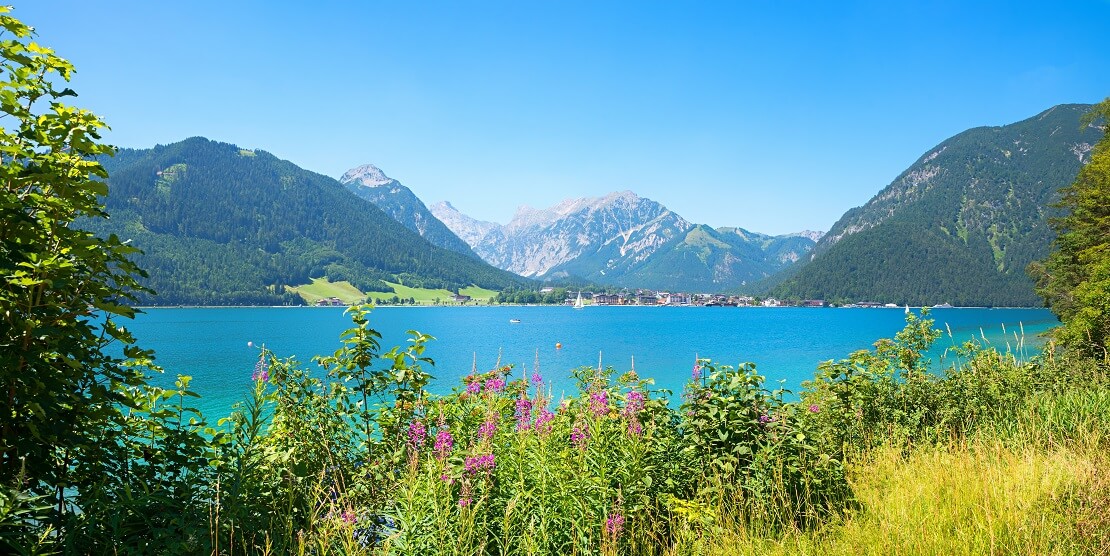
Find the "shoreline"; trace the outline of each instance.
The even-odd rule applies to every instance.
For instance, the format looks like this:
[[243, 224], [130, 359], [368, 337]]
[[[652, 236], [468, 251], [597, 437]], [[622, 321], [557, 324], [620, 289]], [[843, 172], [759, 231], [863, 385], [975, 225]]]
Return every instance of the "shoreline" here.
[[[138, 310], [161, 309], [219, 309], [250, 308], [325, 309], [346, 309], [355, 305], [327, 305], [323, 306], [311, 305], [135, 305], [131, 307]], [[506, 303], [493, 305], [485, 304], [458, 304], [370, 305], [375, 309], [470, 308], [528, 307], [560, 307], [573, 308], [569, 305], [551, 304], [517, 304]], [[863, 310], [905, 310], [906, 306], [890, 307], [825, 307], [779, 306], [768, 307], [760, 306], [736, 306], [729, 309], [840, 309]], [[585, 309], [598, 308], [686, 308], [724, 309], [727, 307], [696, 305], [633, 305], [586, 305]], [[911, 310], [919, 310], [926, 308], [931, 311], [953, 309], [1021, 310], [1038, 309], [1045, 309], [1045, 307], [1026, 306], [1000, 307], [974, 306], [927, 307], [909, 306]]]

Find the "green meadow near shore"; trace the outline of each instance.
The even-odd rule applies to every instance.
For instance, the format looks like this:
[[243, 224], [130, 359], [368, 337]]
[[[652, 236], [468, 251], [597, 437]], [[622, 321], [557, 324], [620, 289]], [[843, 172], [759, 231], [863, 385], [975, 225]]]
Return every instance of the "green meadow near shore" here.
[[[345, 304], [355, 304], [377, 299], [389, 303], [395, 295], [402, 300], [414, 300], [415, 304], [429, 305], [438, 304], [456, 304], [453, 299], [454, 293], [445, 289], [433, 289], [405, 286], [399, 283], [385, 282], [394, 292], [375, 292], [363, 293], [347, 281], [331, 282], [325, 277], [312, 279], [312, 283], [298, 286], [287, 286], [287, 290], [298, 294], [308, 303], [314, 303], [322, 299], [337, 298]], [[498, 292], [476, 286], [459, 288], [459, 295], [469, 296], [475, 303], [484, 303], [497, 296]]]

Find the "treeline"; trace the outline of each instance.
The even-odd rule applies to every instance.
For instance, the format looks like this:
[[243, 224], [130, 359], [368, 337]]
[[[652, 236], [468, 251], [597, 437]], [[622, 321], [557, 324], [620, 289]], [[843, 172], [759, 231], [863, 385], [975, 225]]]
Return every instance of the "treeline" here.
[[528, 304], [563, 304], [568, 297], [568, 290], [564, 287], [558, 287], [549, 292], [542, 293], [538, 290], [524, 289], [513, 289], [500, 291], [495, 298], [495, 303]]

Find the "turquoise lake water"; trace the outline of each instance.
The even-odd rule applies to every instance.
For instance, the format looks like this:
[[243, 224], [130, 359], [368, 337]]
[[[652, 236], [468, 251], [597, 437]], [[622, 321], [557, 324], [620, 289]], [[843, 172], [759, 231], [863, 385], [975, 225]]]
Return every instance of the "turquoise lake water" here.
[[[436, 337], [425, 352], [437, 363], [430, 370], [436, 378], [430, 390], [445, 394], [470, 372], [475, 359], [479, 372], [493, 368], [500, 357], [502, 364], [515, 364], [517, 377], [530, 375], [538, 352], [540, 371], [558, 394], [573, 391], [572, 368], [602, 363], [625, 372], [634, 361], [638, 375], [655, 379], [657, 387], [670, 389], [678, 397], [697, 356], [725, 364], [753, 361], [772, 389], [782, 380], [787, 388], [797, 390], [823, 360], [846, 358], [852, 351], [869, 348], [878, 338], [891, 337], [904, 326], [904, 309], [641, 307], [511, 307], [382, 307], [370, 314], [370, 325], [383, 334], [383, 348], [405, 343], [407, 330], [416, 330]], [[154, 382], [170, 386], [178, 373], [193, 376], [192, 388], [203, 396], [198, 405], [212, 421], [227, 414], [229, 407], [248, 391], [258, 350], [247, 345], [264, 343], [280, 357], [294, 356], [308, 365], [313, 355], [333, 353], [339, 346], [339, 334], [352, 325], [343, 308], [151, 308], [128, 325], [144, 348], [155, 349], [158, 363], [167, 371]], [[1045, 309], [937, 309], [930, 312], [939, 329], [950, 328], [955, 340], [943, 335], [933, 353], [938, 359], [951, 344], [983, 335], [999, 349], [1018, 349], [1016, 335], [1023, 329], [1025, 344], [1036, 345], [1038, 334], [1057, 324], [1055, 317]]]

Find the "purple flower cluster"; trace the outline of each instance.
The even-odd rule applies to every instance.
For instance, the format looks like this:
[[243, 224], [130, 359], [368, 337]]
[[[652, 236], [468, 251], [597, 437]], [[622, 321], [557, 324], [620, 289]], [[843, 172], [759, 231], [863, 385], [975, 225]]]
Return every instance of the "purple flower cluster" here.
[[590, 411], [597, 416], [602, 416], [608, 413], [608, 391], [604, 390], [601, 390], [590, 394]]
[[472, 381], [467, 384], [466, 391], [470, 394], [478, 394], [481, 390], [481, 383], [476, 381]]
[[491, 392], [500, 392], [505, 386], [505, 381], [500, 378], [491, 378], [486, 381], [485, 386], [486, 391]]
[[486, 439], [492, 439], [496, 431], [497, 425], [496, 418], [491, 418], [479, 426], [477, 433], [479, 440]]
[[495, 466], [495, 457], [492, 453], [490, 454], [480, 455], [466, 458], [464, 465], [465, 472], [475, 474], [480, 471], [492, 471]]
[[530, 428], [533, 404], [531, 400], [525, 397], [522, 397], [516, 401], [515, 413], [517, 421], [517, 431], [522, 431]]
[[551, 431], [551, 423], [554, 418], [554, 414], [545, 406], [540, 408], [539, 412], [535, 420], [535, 430], [542, 433]]
[[628, 424], [628, 431], [631, 436], [638, 437], [642, 434], [643, 430], [642, 424], [636, 419], [631, 419]]
[[425, 443], [427, 436], [427, 431], [425, 426], [420, 420], [414, 420], [410, 425], [408, 432], [408, 444], [415, 450], [419, 450]]
[[819, 413], [820, 411], [820, 407], [815, 404], [811, 404], [808, 409], [812, 413]]
[[609, 515], [605, 525], [605, 533], [611, 538], [616, 539], [623, 530], [624, 516], [619, 513]]
[[586, 449], [587, 442], [589, 438], [589, 431], [585, 427], [581, 427], [574, 426], [572, 430], [570, 438], [572, 445], [582, 450]]
[[533, 385], [538, 385], [542, 384], [543, 380], [542, 376], [537, 372], [536, 372], [531, 375], [531, 381]]
[[252, 375], [252, 380], [256, 381], [267, 382], [269, 378], [268, 371], [268, 363], [265, 358], [265, 354], [262, 354], [256, 363]]
[[777, 421], [778, 419], [777, 417], [766, 414], [762, 414], [759, 418], [759, 423], [765, 424]]
[[437, 458], [443, 460], [451, 452], [454, 443], [453, 438], [450, 432], [447, 428], [440, 428], [437, 432], [434, 446], [434, 450]]
[[638, 413], [644, 409], [646, 401], [646, 396], [641, 392], [633, 390], [627, 394], [625, 406], [623, 413], [624, 417], [628, 419], [628, 431], [631, 436], [637, 437], [641, 435], [643, 431], [643, 427], [638, 418]]
[[693, 367], [691, 377], [693, 381], [698, 381], [701, 377], [701, 369], [700, 362], [696, 361]]
[[629, 392], [626, 397], [625, 411], [626, 415], [632, 415], [644, 409], [646, 399], [645, 395], [641, 392], [633, 390]]

